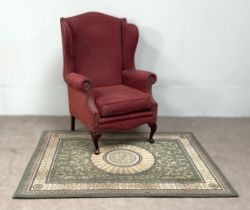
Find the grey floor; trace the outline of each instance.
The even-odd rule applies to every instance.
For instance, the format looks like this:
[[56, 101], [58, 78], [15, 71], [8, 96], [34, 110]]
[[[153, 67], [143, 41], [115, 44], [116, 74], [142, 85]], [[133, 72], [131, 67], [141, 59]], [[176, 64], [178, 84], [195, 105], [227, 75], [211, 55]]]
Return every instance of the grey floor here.
[[[202, 209], [206, 210], [217, 209], [250, 209], [250, 166], [249, 162], [250, 156], [250, 118], [226, 118], [222, 119], [214, 118], [160, 118], [158, 124], [158, 131], [172, 131], [170, 132], [186, 131], [193, 132], [197, 138], [207, 151], [240, 195], [240, 198], [146, 198], [132, 198], [80, 199], [59, 199], [37, 200], [13, 200], [12, 196], [17, 186], [27, 164], [30, 159], [43, 130], [66, 130], [69, 126], [69, 118], [63, 117], [0, 117], [0, 202], [0, 209], [5, 210], [54, 209], [52, 210], [82, 209], [90, 210], [93, 209], [117, 209], [121, 210], [126, 209], [160, 210], [165, 209], [171, 210], [172, 209]], [[142, 131], [149, 130], [146, 126], [142, 126], [135, 131]], [[78, 129], [84, 130], [80, 124], [77, 124]]]

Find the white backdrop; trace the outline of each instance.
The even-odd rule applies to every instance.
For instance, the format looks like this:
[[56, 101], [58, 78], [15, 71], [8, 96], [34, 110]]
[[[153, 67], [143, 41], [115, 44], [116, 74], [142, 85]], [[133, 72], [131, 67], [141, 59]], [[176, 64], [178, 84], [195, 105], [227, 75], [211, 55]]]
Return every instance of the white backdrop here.
[[62, 61], [61, 38], [59, 20], [62, 16], [66, 17], [89, 11], [97, 11], [120, 17], [127, 17], [128, 21], [132, 22], [138, 25], [140, 32], [140, 41], [137, 49], [136, 60], [137, 68], [150, 70], [158, 74], [158, 81], [154, 88], [155, 97], [159, 104], [159, 115], [164, 116], [250, 116], [250, 0], [157, 0], [153, 1], [145, 0], [129, 0], [123, 1], [111, 0], [107, 1], [99, 0], [26, 0], [18, 1], [10, 0], [6, 1], [0, 0], [0, 115], [68, 115], [66, 86], [62, 78]]

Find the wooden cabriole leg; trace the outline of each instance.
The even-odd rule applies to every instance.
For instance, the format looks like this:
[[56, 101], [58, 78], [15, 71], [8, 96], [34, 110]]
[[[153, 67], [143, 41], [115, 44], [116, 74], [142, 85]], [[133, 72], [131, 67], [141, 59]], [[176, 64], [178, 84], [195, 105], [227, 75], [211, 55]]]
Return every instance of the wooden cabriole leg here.
[[155, 142], [154, 141], [153, 136], [157, 128], [157, 124], [155, 123], [148, 123], [148, 125], [151, 129], [149, 140], [149, 141], [151, 144]]
[[75, 131], [75, 117], [73, 116], [71, 116], [71, 131]]
[[102, 134], [101, 132], [90, 132], [90, 133], [92, 137], [93, 142], [95, 147], [94, 153], [97, 155], [100, 154], [99, 146], [98, 141]]

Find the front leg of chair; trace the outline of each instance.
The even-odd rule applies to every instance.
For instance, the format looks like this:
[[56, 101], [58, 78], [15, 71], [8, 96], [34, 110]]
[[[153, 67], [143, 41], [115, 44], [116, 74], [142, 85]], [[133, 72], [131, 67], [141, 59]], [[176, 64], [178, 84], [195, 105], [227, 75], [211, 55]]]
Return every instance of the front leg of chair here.
[[90, 133], [92, 137], [92, 138], [95, 148], [94, 152], [96, 155], [100, 154], [99, 146], [98, 142], [100, 137], [101, 137], [102, 133], [100, 132], [90, 132]]
[[151, 129], [149, 140], [149, 141], [151, 144], [155, 142], [154, 141], [153, 136], [157, 128], [157, 124], [155, 123], [148, 123], [148, 125]]

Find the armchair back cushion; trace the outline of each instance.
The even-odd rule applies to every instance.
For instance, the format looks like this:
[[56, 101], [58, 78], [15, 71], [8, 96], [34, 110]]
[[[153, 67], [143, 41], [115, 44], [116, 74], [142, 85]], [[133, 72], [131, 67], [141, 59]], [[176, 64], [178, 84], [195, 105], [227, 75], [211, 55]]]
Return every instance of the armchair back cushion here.
[[123, 66], [122, 49], [122, 23], [121, 19], [98, 13], [91, 12], [83, 15], [75, 16], [67, 19], [71, 36], [67, 36], [72, 40], [68, 40], [68, 50], [70, 50], [74, 59], [72, 68], [74, 72], [81, 74], [91, 79], [92, 83], [96, 87], [118, 85], [122, 83], [122, 70]]

